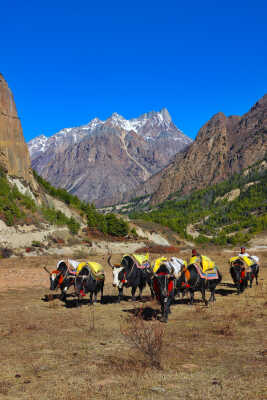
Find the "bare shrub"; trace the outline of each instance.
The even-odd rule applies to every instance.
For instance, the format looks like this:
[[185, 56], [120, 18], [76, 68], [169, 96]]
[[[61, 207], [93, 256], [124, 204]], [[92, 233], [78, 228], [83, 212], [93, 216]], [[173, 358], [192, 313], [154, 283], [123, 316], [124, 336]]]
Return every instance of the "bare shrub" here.
[[146, 356], [151, 366], [160, 369], [161, 365], [160, 363], [163, 343], [163, 339], [165, 331], [162, 325], [157, 321], [149, 322], [145, 322], [142, 317], [142, 313], [140, 312], [136, 315], [128, 315], [121, 326], [121, 332], [125, 339], [136, 349]]

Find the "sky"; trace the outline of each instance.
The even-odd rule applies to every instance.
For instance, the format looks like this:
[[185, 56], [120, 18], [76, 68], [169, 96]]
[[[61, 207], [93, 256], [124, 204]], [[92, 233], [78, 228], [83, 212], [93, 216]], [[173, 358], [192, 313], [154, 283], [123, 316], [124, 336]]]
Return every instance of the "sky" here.
[[41, 134], [49, 136], [64, 128], [83, 125], [95, 117], [105, 120], [115, 111], [127, 118], [133, 118], [152, 110], [157, 111], [165, 107], [169, 110], [175, 124], [187, 135], [194, 139], [200, 127], [219, 110], [228, 115], [241, 115], [248, 111], [256, 101], [267, 92], [267, 1], [218, 1], [128, 0], [120, 1], [62, 0], [14, 1], [1, 1], [0, 48], [0, 69], [13, 93], [26, 141]]

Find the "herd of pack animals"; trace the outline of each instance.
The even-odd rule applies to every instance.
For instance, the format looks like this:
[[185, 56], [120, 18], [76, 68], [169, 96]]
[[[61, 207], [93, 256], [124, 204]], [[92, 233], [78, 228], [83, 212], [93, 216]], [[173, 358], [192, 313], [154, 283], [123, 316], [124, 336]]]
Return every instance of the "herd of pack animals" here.
[[[174, 300], [175, 296], [184, 297], [187, 292], [190, 296], [189, 304], [193, 304], [195, 291], [200, 291], [205, 305], [215, 301], [215, 288], [222, 281], [222, 276], [217, 266], [209, 257], [200, 254], [193, 248], [191, 258], [188, 264], [185, 260], [175, 257], [170, 258], [160, 257], [152, 263], [149, 260], [149, 255], [132, 254], [123, 256], [120, 264], [111, 264], [111, 256], [108, 257], [108, 265], [112, 268], [113, 278], [113, 286], [118, 288], [118, 303], [123, 298], [123, 287], [131, 287], [132, 301], [136, 300], [135, 294], [138, 287], [141, 300], [143, 290], [148, 283], [152, 298], [156, 298], [161, 306], [161, 322], [167, 322], [171, 304]], [[45, 266], [44, 269], [50, 274], [50, 290], [61, 289], [60, 298], [65, 301], [67, 292], [70, 287], [74, 285], [74, 293], [79, 304], [82, 297], [89, 293], [91, 305], [97, 301], [97, 293], [101, 293], [101, 304], [103, 300], [103, 294], [105, 278], [104, 268], [97, 262], [80, 262], [68, 259], [59, 261], [56, 270], [50, 272]], [[238, 294], [242, 293], [248, 286], [252, 287], [254, 277], [258, 286], [259, 262], [258, 257], [249, 255], [243, 246], [239, 255], [229, 259], [230, 268], [229, 272], [232, 278]], [[206, 290], [210, 290], [210, 299], [206, 299]]]

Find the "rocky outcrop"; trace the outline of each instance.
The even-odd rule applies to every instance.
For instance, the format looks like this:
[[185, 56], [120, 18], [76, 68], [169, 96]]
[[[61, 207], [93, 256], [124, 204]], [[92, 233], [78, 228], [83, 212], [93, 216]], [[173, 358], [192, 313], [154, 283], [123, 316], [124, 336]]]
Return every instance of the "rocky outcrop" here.
[[[200, 130], [195, 141], [185, 152], [177, 154], [174, 161], [162, 172], [160, 178], [156, 183], [157, 188], [151, 200], [152, 204], [156, 204], [161, 202], [166, 199], [169, 195], [175, 192], [182, 194], [186, 194], [196, 189], [200, 189], [223, 180], [264, 158], [267, 150], [267, 94], [251, 108], [251, 110], [242, 117], [236, 116], [226, 117], [223, 113], [219, 113], [212, 117]], [[149, 187], [148, 181], [145, 187]], [[139, 194], [143, 194], [140, 189]]]
[[25, 142], [20, 121], [18, 117], [16, 108], [13, 96], [3, 76], [0, 73], [0, 166], [10, 175], [18, 177], [34, 185], [30, 159], [28, 148]]
[[115, 113], [104, 122], [96, 118], [87, 125], [75, 128], [66, 128], [49, 138], [42, 135], [29, 142], [29, 146], [33, 168], [43, 177], [55, 186], [64, 188], [81, 199], [95, 203], [99, 207], [121, 202], [128, 193], [133, 193], [138, 186], [167, 165], [175, 154], [189, 145], [192, 141], [179, 130], [173, 123], [167, 110], [163, 109], [159, 112], [151, 112], [142, 115], [138, 118], [127, 120]]

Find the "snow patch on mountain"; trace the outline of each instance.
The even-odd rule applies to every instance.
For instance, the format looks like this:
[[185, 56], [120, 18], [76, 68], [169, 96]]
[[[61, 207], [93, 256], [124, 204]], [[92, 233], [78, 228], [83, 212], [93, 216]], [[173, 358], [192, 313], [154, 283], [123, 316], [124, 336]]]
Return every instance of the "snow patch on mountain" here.
[[173, 123], [170, 115], [167, 109], [164, 108], [158, 112], [152, 111], [144, 114], [137, 118], [133, 118], [128, 120], [121, 115], [115, 112], [105, 121], [103, 121], [98, 118], [94, 118], [87, 124], [79, 127], [65, 128], [56, 133], [50, 137], [46, 137], [45, 135], [41, 135], [31, 140], [28, 144], [30, 155], [32, 159], [47, 151], [50, 146], [73, 145], [78, 143], [85, 137], [92, 134], [96, 134], [99, 128], [103, 126], [111, 127], [128, 132], [132, 131], [141, 136], [147, 141], [154, 141], [155, 139], [164, 137], [165, 133], [168, 134], [168, 138], [173, 140], [182, 142], [186, 145], [191, 144], [191, 139], [182, 133]]

